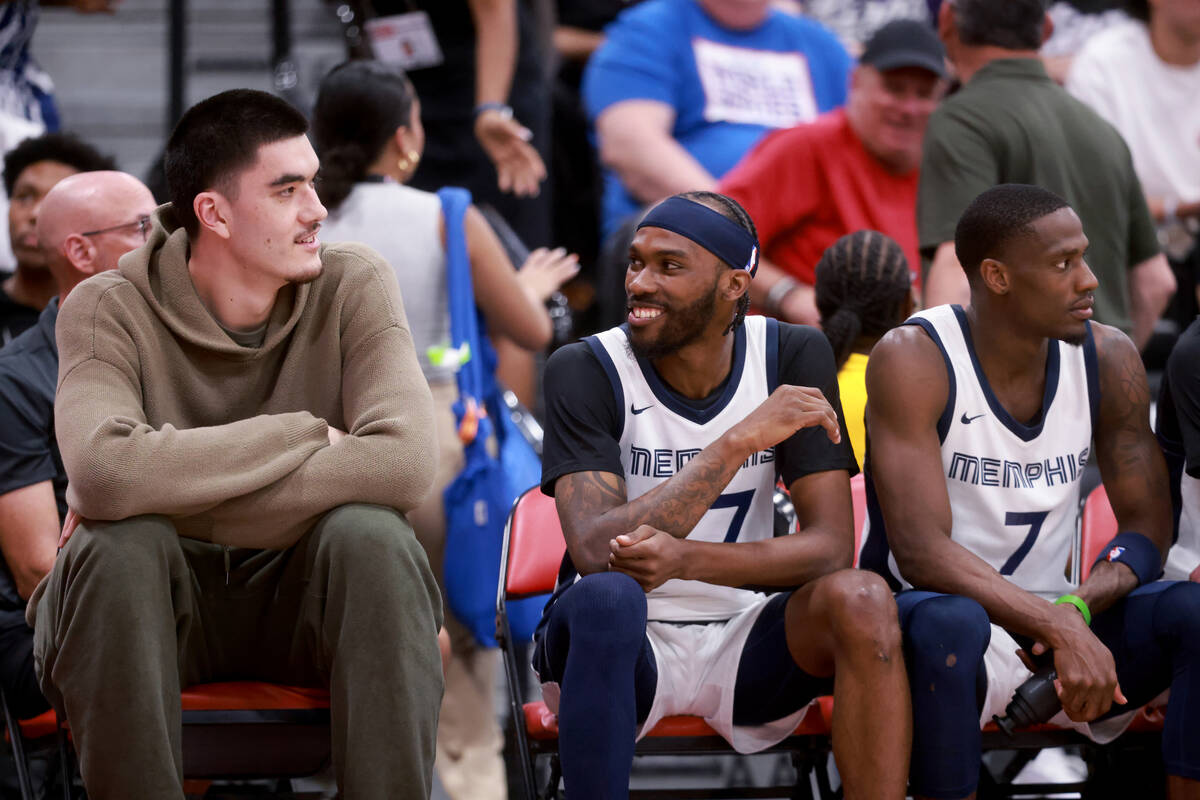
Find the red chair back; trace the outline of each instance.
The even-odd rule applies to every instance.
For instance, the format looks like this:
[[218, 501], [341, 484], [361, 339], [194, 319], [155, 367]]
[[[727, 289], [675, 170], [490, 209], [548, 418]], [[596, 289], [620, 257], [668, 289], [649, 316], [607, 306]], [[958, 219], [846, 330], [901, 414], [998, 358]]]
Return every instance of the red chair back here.
[[534, 487], [523, 494], [515, 503], [508, 521], [507, 538], [505, 594], [510, 600], [554, 591], [560, 565], [566, 548], [554, 499], [542, 493], [540, 487]]
[[1081, 524], [1080, 550], [1081, 554], [1080, 573], [1081, 582], [1087, 578], [1093, 564], [1101, 554], [1102, 549], [1118, 532], [1118, 524], [1104, 486], [1101, 484], [1089, 494], [1082, 513]]

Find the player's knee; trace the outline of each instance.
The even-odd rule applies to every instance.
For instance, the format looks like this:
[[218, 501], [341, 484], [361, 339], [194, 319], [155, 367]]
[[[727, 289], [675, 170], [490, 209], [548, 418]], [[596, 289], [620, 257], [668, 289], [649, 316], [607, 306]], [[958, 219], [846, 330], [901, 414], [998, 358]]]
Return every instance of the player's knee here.
[[348, 504], [333, 509], [324, 516], [314, 533], [320, 537], [319, 548], [335, 560], [384, 565], [406, 565], [412, 563], [422, 551], [410, 525], [402, 515], [390, 508], [364, 504]]
[[616, 645], [639, 645], [645, 634], [647, 611], [645, 592], [633, 578], [617, 572], [605, 572], [584, 576], [559, 600], [566, 603], [563, 610], [568, 612], [572, 641], [581, 636], [605, 638]]
[[823, 579], [822, 602], [835, 637], [843, 646], [853, 644], [868, 644], [875, 648], [899, 649], [900, 635], [895, 602], [891, 592], [883, 579], [875, 573], [863, 570], [847, 569], [832, 574]]
[[136, 582], [149, 583], [156, 574], [167, 575], [173, 558], [183, 559], [176, 529], [167, 517], [160, 515], [142, 515], [114, 522], [89, 524], [87, 529], [79, 529], [68, 543], [69, 558], [79, 569], [108, 576], [107, 584], [118, 585], [124, 583], [119, 576], [125, 575]]
[[1200, 657], [1200, 583], [1186, 582], [1180, 581], [1163, 592], [1156, 605], [1156, 616], [1167, 616], [1167, 626], [1178, 639], [1182, 649]]
[[931, 666], [962, 672], [973, 680], [990, 640], [990, 623], [987, 613], [979, 603], [969, 598], [955, 595], [941, 595], [921, 601], [906, 617], [904, 632], [906, 647], [910, 659], [929, 661]]

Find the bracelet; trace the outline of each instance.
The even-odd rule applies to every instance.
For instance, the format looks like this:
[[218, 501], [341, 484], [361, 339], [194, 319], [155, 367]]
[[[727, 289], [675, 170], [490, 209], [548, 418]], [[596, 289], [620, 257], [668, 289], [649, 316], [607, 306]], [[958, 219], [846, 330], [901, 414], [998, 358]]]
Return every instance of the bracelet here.
[[504, 119], [512, 119], [514, 114], [512, 107], [503, 102], [482, 102], [475, 106], [473, 112], [473, 117], [476, 118], [481, 114], [487, 111], [497, 111]]
[[783, 302], [787, 296], [801, 286], [797, 280], [789, 276], [784, 276], [777, 280], [769, 289], [765, 298], [764, 307], [767, 312], [773, 316], [778, 316]]
[[1092, 619], [1092, 616], [1089, 608], [1084, 600], [1075, 594], [1065, 594], [1054, 601], [1055, 605], [1069, 604], [1074, 606], [1081, 614], [1086, 625], [1090, 627]]
[[1137, 578], [1140, 586], [1157, 580], [1163, 573], [1162, 556], [1157, 546], [1146, 535], [1133, 531], [1124, 531], [1119, 533], [1100, 551], [1100, 555], [1093, 564], [1103, 561], [1123, 564], [1131, 570]]
[[1163, 225], [1168, 226], [1174, 224], [1178, 219], [1177, 215], [1178, 205], [1178, 198], [1170, 196], [1163, 199]]

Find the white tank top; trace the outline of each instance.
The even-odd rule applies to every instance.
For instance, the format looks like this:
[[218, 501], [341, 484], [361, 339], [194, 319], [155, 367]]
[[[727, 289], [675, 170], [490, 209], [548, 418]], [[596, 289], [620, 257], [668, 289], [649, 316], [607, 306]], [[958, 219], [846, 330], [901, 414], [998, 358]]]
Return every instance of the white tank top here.
[[[636, 499], [671, 477], [693, 457], [759, 406], [768, 396], [776, 381], [778, 336], [776, 320], [751, 315], [736, 333], [732, 370], [726, 389], [704, 410], [695, 410], [675, 398], [647, 362], [639, 362], [632, 354], [624, 327], [617, 327], [585, 339], [608, 374], [618, 408], [623, 409], [623, 423], [619, 443], [628, 499]], [[773, 448], [756, 453], [747, 460], [686, 538], [699, 541], [720, 542], [763, 540], [773, 536], [773, 494], [776, 478]], [[760, 592], [675, 579], [648, 593], [648, 619], [664, 621], [707, 621], [728, 619], [762, 598]]]
[[[1041, 417], [1030, 426], [1013, 419], [994, 396], [975, 354], [966, 315], [961, 307], [942, 305], [916, 314], [904, 324], [921, 326], [942, 351], [950, 381], [947, 403], [938, 425], [942, 463], [952, 515], [951, 539], [974, 553], [1020, 587], [1049, 599], [1070, 591], [1066, 573], [1078, 518], [1081, 476], [1090, 454], [1092, 429], [1099, 402], [1097, 362], [1090, 324], [1084, 344], [1076, 347], [1054, 339], [1049, 342]], [[873, 486], [868, 486], [868, 518], [861, 563], [908, 589], [888, 548]]]
[[1180, 493], [1182, 502], [1178, 526], [1178, 537], [1169, 551], [1165, 565], [1163, 578], [1167, 580], [1189, 580], [1191, 572], [1200, 566], [1200, 481], [1183, 472], [1180, 481]]
[[426, 380], [432, 384], [454, 381], [454, 369], [431, 364], [428, 354], [430, 346], [450, 344], [450, 328], [445, 249], [442, 242], [442, 212], [440, 199], [437, 195], [392, 182], [365, 182], [356, 184], [344, 201], [323, 223], [319, 236], [324, 242], [356, 241], [364, 243], [378, 251], [393, 268], [400, 287], [405, 313], [421, 368]]

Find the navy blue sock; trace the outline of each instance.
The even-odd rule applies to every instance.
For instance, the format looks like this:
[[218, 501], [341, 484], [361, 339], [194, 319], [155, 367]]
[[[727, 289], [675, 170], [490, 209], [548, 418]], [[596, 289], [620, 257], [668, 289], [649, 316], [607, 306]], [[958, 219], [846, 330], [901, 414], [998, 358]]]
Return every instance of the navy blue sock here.
[[913, 721], [913, 743], [910, 774], [911, 791], [914, 795], [949, 800], [965, 797], [977, 789], [981, 752], [981, 733], [979, 723], [979, 689], [983, 666], [983, 656], [990, 640], [990, 623], [986, 612], [977, 602], [964, 597], [920, 591], [906, 591], [896, 596], [912, 695]]
[[552, 606], [543, 642], [549, 674], [541, 677], [557, 679], [561, 688], [559, 715], [559, 750], [566, 790], [573, 800], [627, 797], [637, 724], [648, 715], [656, 687], [657, 671], [646, 633], [647, 609], [644, 591], [635, 580], [619, 573], [599, 573], [586, 576], [564, 592]]

